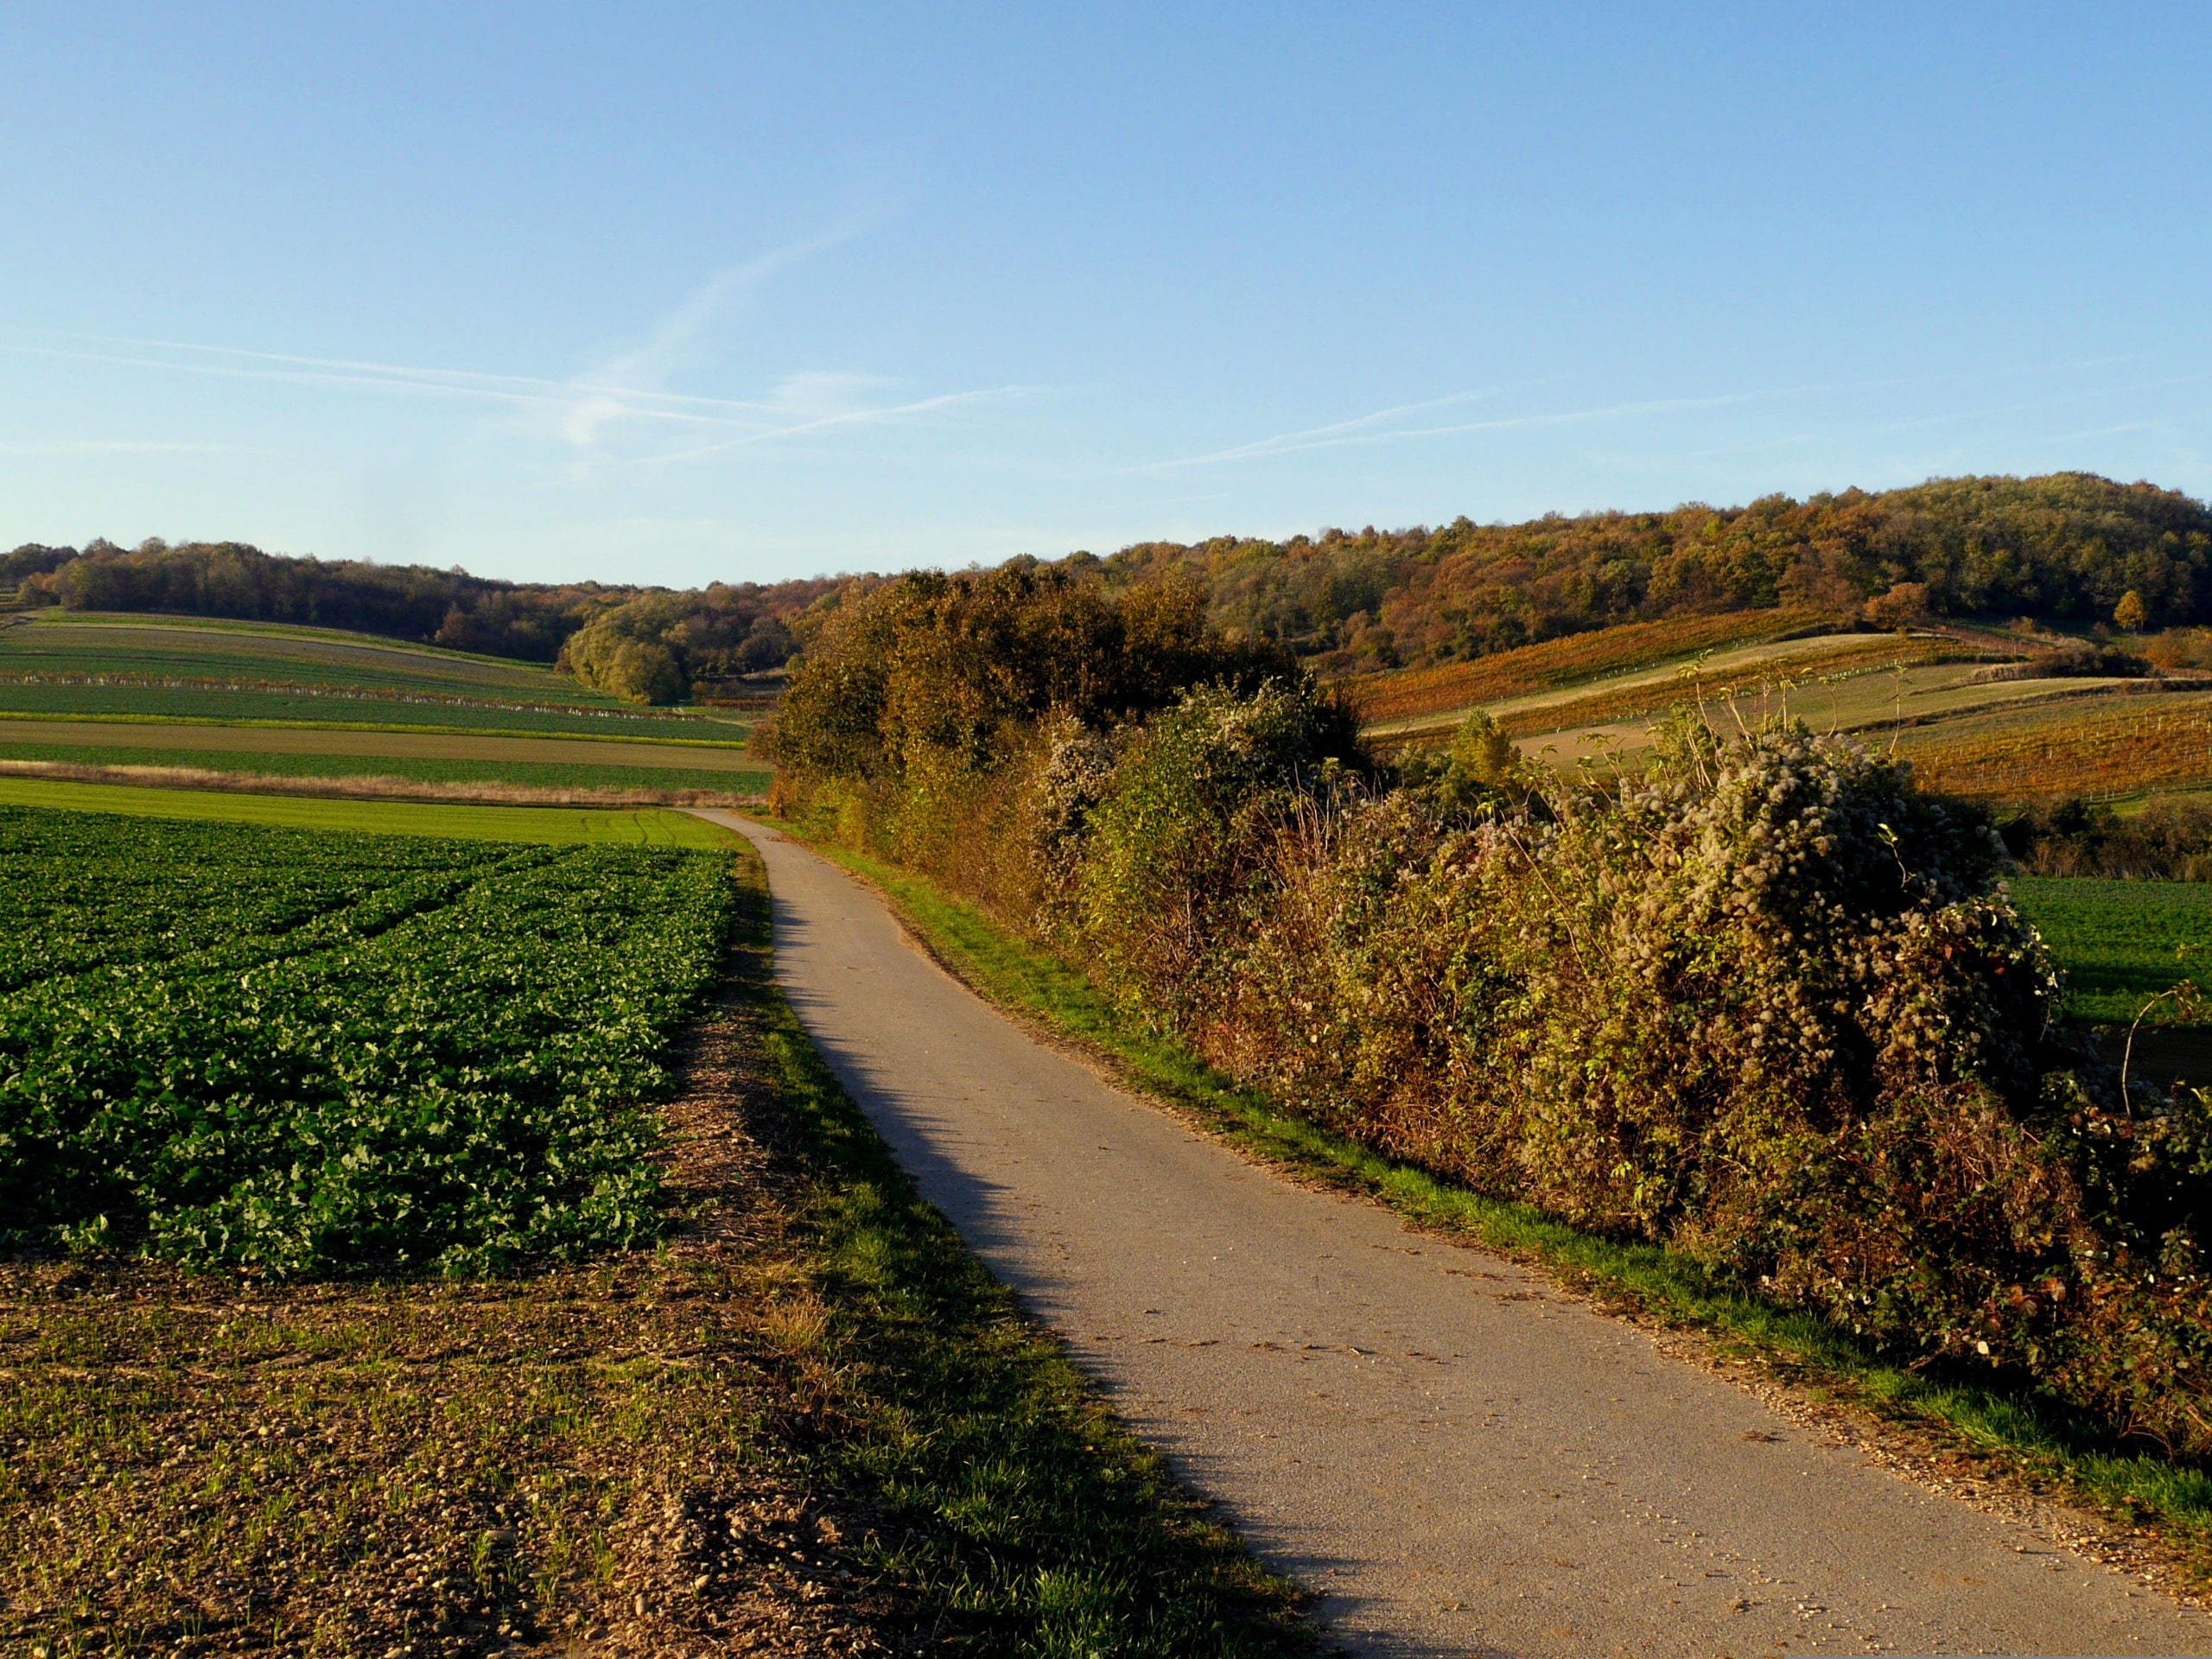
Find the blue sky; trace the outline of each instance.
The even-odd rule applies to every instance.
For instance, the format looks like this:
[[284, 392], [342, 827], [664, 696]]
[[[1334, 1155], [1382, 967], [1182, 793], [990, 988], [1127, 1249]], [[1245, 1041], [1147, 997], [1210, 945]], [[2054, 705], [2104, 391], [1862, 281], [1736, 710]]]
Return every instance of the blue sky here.
[[286, 551], [449, 565], [512, 577], [703, 582], [1111, 549], [1137, 539], [1496, 518], [1905, 483], [1942, 473], [2083, 468], [2212, 494], [2212, 102], [2202, 96], [2212, 10], [2003, 7], [1524, 8], [105, 7], [80, 3], [0, 10], [0, 543], [230, 537]]

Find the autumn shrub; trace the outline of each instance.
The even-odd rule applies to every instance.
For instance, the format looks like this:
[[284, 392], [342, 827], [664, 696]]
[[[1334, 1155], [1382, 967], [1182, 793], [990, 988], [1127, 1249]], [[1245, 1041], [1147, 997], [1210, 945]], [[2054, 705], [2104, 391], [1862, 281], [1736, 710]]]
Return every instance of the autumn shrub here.
[[2025, 869], [2033, 874], [2201, 881], [2212, 880], [2212, 803], [2190, 797], [2158, 796], [2130, 817], [2122, 817], [2106, 804], [2070, 798], [2044, 806], [2031, 806], [2012, 814], [2001, 827], [2009, 850]]
[[[1667, 728], [1648, 772], [1603, 789], [1521, 766], [1498, 733], [1471, 728], [1449, 753], [1379, 778], [1338, 703], [1298, 676], [1195, 682], [1152, 706], [1101, 720], [1061, 704], [1003, 719], [982, 741], [956, 720], [926, 734], [887, 696], [871, 733], [836, 740], [866, 765], [798, 771], [786, 798], [826, 829], [924, 866], [1081, 965], [1126, 1009], [1179, 1035], [1220, 1069], [1378, 1150], [1598, 1230], [1663, 1243], [1784, 1304], [1812, 1307], [1912, 1360], [1999, 1365], [2177, 1448], [2212, 1451], [2202, 1373], [2212, 1312], [2196, 1259], [2212, 1164], [2212, 1110], [2200, 1096], [2120, 1091], [2057, 1019], [2056, 972], [1998, 882], [2005, 849], [1979, 811], [1923, 794], [1906, 766], [1783, 723], [1724, 743], [1688, 715]], [[810, 661], [823, 684], [862, 667]]]

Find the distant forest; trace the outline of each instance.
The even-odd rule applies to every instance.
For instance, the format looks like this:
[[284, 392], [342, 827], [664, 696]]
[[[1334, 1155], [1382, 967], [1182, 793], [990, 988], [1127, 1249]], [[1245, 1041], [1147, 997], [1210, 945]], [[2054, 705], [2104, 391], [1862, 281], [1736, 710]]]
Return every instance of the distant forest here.
[[238, 543], [169, 544], [156, 539], [128, 550], [101, 540], [80, 549], [26, 544], [0, 556], [0, 594], [16, 588], [21, 603], [54, 603], [76, 611], [162, 613], [346, 629], [464, 651], [556, 665], [590, 685], [641, 701], [664, 702], [784, 664], [795, 648], [790, 625], [810, 606], [854, 578], [711, 585], [686, 592], [591, 582], [562, 585], [506, 582], [448, 569], [272, 555]]
[[[1923, 614], [2024, 615], [2079, 626], [2111, 621], [2132, 594], [2126, 626], [2159, 628], [2212, 621], [2212, 512], [2182, 493], [2079, 474], [1942, 480], [1895, 492], [1767, 497], [1733, 509], [1692, 504], [1659, 513], [1604, 512], [1485, 526], [1463, 517], [1439, 529], [1330, 531], [1281, 543], [1228, 536], [1194, 544], [1141, 543], [1103, 558], [1084, 552], [1060, 563], [1073, 575], [1093, 569], [1109, 590], [1165, 581], [1199, 588], [1212, 622], [1228, 634], [1280, 645], [1323, 674], [1457, 660], [1619, 622], [1783, 606], [1897, 625]], [[868, 575], [675, 590], [589, 582], [560, 586], [491, 581], [459, 571], [275, 556], [244, 544], [149, 542], [130, 551], [101, 541], [80, 549], [26, 545], [0, 557], [0, 594], [79, 610], [163, 612], [334, 626], [557, 665], [588, 684], [642, 702], [713, 694], [744, 675], [784, 665], [845, 597], [883, 580]]]
[[2025, 615], [2081, 626], [2108, 621], [2130, 592], [2143, 607], [2132, 626], [2161, 628], [2212, 620], [2212, 512], [2181, 493], [2075, 473], [2031, 478], [1966, 477], [1874, 494], [1854, 490], [1799, 501], [1776, 494], [1733, 509], [1690, 504], [1663, 513], [1607, 512], [1480, 526], [1464, 518], [1440, 529], [1332, 531], [1283, 543], [1224, 537], [1193, 545], [1142, 543], [1096, 562], [1110, 587], [1184, 575], [1204, 584], [1217, 626], [1287, 645], [1324, 673], [1453, 661], [1618, 622], [1783, 606], [1900, 623], [1917, 614]]

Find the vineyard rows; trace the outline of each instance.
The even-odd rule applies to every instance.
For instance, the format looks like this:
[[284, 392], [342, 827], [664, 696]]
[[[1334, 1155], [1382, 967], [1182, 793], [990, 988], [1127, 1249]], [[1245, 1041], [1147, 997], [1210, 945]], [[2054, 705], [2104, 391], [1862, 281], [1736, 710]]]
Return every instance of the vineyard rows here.
[[0, 808], [0, 874], [13, 915], [0, 944], [0, 1245], [133, 1249], [194, 1266], [241, 1266], [289, 1276], [362, 1266], [474, 1273], [641, 1243], [658, 1229], [658, 1122], [647, 1107], [667, 1083], [661, 1056], [715, 976], [732, 896], [720, 855], [613, 846], [549, 847], [353, 836]]
[[1781, 636], [1816, 624], [1822, 619], [1812, 613], [1758, 611], [1630, 624], [1552, 639], [1463, 663], [1364, 677], [1349, 683], [1348, 690], [1364, 722], [1374, 723], [1441, 713], [1572, 683], [1602, 674], [1626, 671], [1705, 651]]
[[2005, 801], [2127, 796], [2153, 790], [2212, 785], [2212, 696], [2184, 694], [2143, 699], [2107, 709], [2037, 711], [1932, 728], [1926, 735], [1907, 734], [1903, 745], [1924, 786], [1938, 791]]
[[1984, 660], [1987, 653], [1966, 650], [1946, 639], [1848, 636], [1835, 647], [1719, 671], [1694, 672], [1687, 668], [1671, 680], [1620, 688], [1506, 714], [1500, 721], [1508, 734], [1518, 737], [1662, 714], [1684, 704], [1758, 695], [1895, 668]]

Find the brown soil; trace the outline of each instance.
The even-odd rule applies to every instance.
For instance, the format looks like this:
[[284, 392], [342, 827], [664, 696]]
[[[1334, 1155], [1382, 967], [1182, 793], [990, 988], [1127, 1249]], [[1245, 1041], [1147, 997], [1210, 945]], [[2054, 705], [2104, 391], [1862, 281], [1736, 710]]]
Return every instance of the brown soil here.
[[131, 1265], [99, 1268], [56, 1262], [0, 1264], [0, 1652], [473, 1654], [493, 1653], [861, 1655], [920, 1650], [914, 1594], [855, 1570], [871, 1517], [806, 1479], [805, 1446], [838, 1427], [832, 1379], [815, 1348], [824, 1321], [798, 1251], [791, 1171], [748, 1007], [736, 994], [696, 1033], [674, 1107], [670, 1168], [686, 1224], [665, 1250], [495, 1284], [367, 1283], [283, 1288]]

